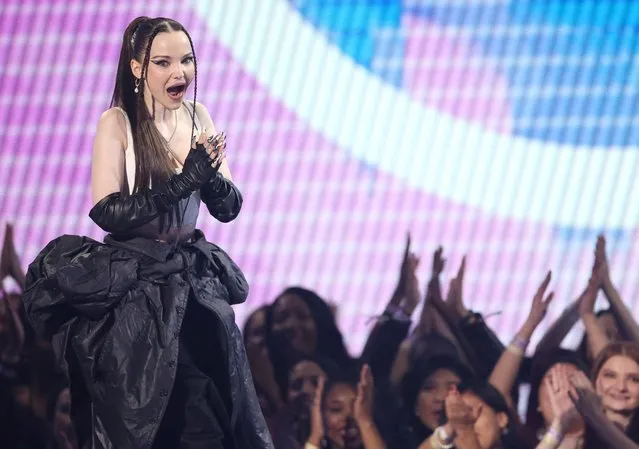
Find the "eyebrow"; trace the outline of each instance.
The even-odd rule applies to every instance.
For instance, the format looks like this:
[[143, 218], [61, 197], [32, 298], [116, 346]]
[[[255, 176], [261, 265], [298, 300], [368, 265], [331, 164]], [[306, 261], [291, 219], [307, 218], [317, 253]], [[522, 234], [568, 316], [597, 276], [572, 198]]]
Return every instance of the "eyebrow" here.
[[[150, 58], [153, 59], [160, 58], [171, 59], [171, 56], [165, 55], [157, 55]], [[182, 58], [190, 56], [193, 56], [193, 53], [188, 53], [183, 56], [182, 57]]]

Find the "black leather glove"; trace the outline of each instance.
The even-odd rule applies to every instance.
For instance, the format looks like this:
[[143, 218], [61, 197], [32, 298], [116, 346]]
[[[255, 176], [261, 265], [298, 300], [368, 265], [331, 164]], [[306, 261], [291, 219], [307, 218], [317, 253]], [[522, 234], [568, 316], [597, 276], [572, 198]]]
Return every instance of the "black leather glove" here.
[[225, 223], [230, 222], [238, 216], [242, 206], [243, 200], [242, 194], [239, 190], [233, 183], [218, 172], [218, 173], [202, 186], [200, 190], [202, 199], [211, 215], [218, 220]]
[[185, 161], [182, 173], [173, 175], [165, 182], [131, 195], [124, 195], [120, 192], [116, 192], [105, 197], [92, 208], [89, 214], [90, 218], [105, 231], [112, 233], [122, 233], [140, 226], [152, 220], [160, 214], [168, 211], [182, 199], [190, 196], [192, 192], [196, 191], [216, 174], [219, 167], [219, 163], [212, 165], [213, 160], [202, 144], [197, 144], [196, 149], [191, 149]]

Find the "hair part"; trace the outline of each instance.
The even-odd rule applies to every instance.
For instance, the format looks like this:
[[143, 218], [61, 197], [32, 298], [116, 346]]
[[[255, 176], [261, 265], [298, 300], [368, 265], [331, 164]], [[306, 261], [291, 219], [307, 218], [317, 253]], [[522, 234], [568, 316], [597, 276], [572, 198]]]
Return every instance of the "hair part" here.
[[[195, 68], [193, 109], [195, 110], [197, 95], [197, 61], [191, 37], [183, 25], [175, 20], [163, 17], [152, 18], [141, 16], [134, 19], [127, 27], [124, 33], [111, 105], [122, 108], [126, 113], [130, 123], [136, 154], [135, 181], [133, 192], [129, 192], [128, 183], [124, 183], [126, 192], [130, 194], [149, 188], [152, 182], [160, 182], [168, 179], [175, 167], [174, 162], [168, 153], [168, 144], [153, 122], [155, 114], [155, 99], [153, 99], [152, 111], [148, 111], [144, 98], [145, 83], [153, 40], [161, 32], [184, 32], [190, 43]], [[133, 75], [130, 62], [134, 59], [141, 64], [141, 76], [139, 80]], [[195, 129], [195, 113], [192, 117], [192, 135]], [[136, 87], [140, 90], [137, 94], [133, 91]]]
[[622, 341], [624, 342], [614, 342], [607, 345], [599, 354], [594, 361], [592, 371], [592, 379], [594, 383], [603, 366], [609, 359], [615, 356], [620, 356], [628, 358], [639, 364], [639, 344], [632, 342]]

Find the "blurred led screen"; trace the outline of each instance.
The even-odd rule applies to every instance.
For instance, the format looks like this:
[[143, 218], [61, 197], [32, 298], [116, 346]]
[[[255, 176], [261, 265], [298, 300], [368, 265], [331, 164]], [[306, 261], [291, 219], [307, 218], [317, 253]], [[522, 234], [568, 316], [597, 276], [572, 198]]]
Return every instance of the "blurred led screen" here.
[[407, 229], [412, 233], [414, 250], [421, 254], [420, 277], [425, 286], [434, 248], [444, 245], [447, 261], [446, 279], [452, 275], [463, 254], [469, 254], [464, 294], [469, 307], [485, 313], [502, 312], [488, 320], [503, 340], [512, 336], [527, 313], [534, 290], [547, 269], [553, 269], [554, 316], [583, 290], [589, 273], [596, 234], [606, 233], [612, 274], [625, 300], [634, 304], [639, 280], [637, 148], [639, 137], [637, 107], [639, 79], [639, 1], [502, 0], [337, 0], [65, 1], [4, 0], [0, 5], [0, 167], [0, 220], [15, 223], [17, 245], [25, 266], [48, 241], [64, 233], [102, 238], [103, 234], [89, 219], [91, 146], [98, 118], [109, 107], [122, 35], [128, 22], [139, 15], [172, 17], [182, 22], [193, 36], [199, 69], [198, 100], [207, 106], [218, 128], [228, 133], [228, 161], [246, 200], [240, 217], [231, 224], [216, 223], [202, 208], [199, 224], [209, 239], [223, 246], [243, 269], [252, 287], [248, 303], [236, 309], [238, 322], [289, 284], [302, 284], [337, 304], [340, 324], [351, 350], [361, 349], [372, 316], [381, 312], [395, 285]]

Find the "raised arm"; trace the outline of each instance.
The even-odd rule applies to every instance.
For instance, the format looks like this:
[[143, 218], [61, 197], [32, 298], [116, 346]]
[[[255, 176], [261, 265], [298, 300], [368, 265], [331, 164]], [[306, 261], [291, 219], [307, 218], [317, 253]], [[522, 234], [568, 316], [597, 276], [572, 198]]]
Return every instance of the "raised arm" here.
[[429, 301], [434, 307], [445, 324], [447, 329], [454, 335], [453, 342], [460, 349], [462, 357], [468, 362], [477, 374], [481, 371], [482, 363], [472, 343], [466, 338], [460, 327], [460, 320], [465, 310], [463, 298], [463, 285], [465, 273], [466, 258], [464, 257], [461, 263], [456, 276], [451, 281], [446, 302], [444, 302], [440, 296], [436, 295], [430, 298]]
[[13, 224], [7, 223], [5, 227], [5, 233], [4, 240], [0, 256], [0, 284], [6, 276], [12, 277], [20, 287], [24, 291], [26, 280], [25, 273], [21, 265], [15, 246], [13, 230]]
[[528, 345], [533, 333], [545, 316], [549, 305], [553, 297], [553, 293], [545, 294], [551, 279], [551, 273], [550, 270], [537, 290], [534, 296], [528, 317], [505, 352], [503, 351], [489, 378], [489, 383], [495, 387], [506, 398], [510, 398], [511, 392]]
[[[462, 349], [450, 324], [441, 314], [439, 308], [444, 305], [443, 300], [440, 278], [445, 265], [445, 260], [443, 257], [443, 249], [440, 245], [436, 250], [433, 255], [431, 276], [426, 288], [420, 320], [416, 329], [417, 335], [423, 335], [431, 332], [435, 332], [445, 337], [456, 345], [461, 353]], [[460, 274], [463, 270], [464, 263], [463, 261], [457, 276], [451, 282], [449, 290], [449, 296], [461, 296], [461, 285], [463, 282], [463, 272], [460, 277]], [[453, 317], [452, 312], [449, 316]]]
[[353, 416], [359, 428], [363, 446], [366, 449], [386, 449], [386, 445], [373, 419], [374, 387], [374, 381], [369, 367], [365, 364], [361, 369], [359, 382], [357, 386], [357, 394], [354, 406], [354, 411]]
[[427, 449], [447, 447], [454, 447], [457, 449], [482, 449], [474, 429], [474, 425], [481, 413], [481, 407], [474, 410], [462, 400], [461, 394], [455, 387], [450, 390], [445, 399], [445, 414], [447, 421], [445, 424], [435, 430], [432, 435], [421, 444], [417, 449]]
[[581, 372], [577, 372], [572, 375], [570, 381], [573, 388], [570, 392], [570, 396], [577, 410], [583, 417], [587, 425], [591, 428], [607, 447], [612, 447], [616, 449], [639, 449], [639, 445], [635, 443], [616, 425], [606, 417], [602, 407], [600, 398], [596, 394], [592, 385], [588, 378]]
[[579, 414], [571, 399], [570, 394], [571, 386], [569, 377], [565, 366], [558, 364], [551, 368], [545, 381], [548, 387], [547, 389], [550, 403], [553, 415], [553, 420], [540, 443], [536, 447], [536, 449], [556, 449], [560, 447], [563, 449], [578, 449], [580, 446], [580, 436], [583, 435], [583, 422], [580, 418]]
[[370, 333], [361, 356], [361, 361], [368, 364], [379, 384], [384, 384], [389, 380], [393, 362], [396, 358], [403, 340], [407, 337], [410, 329], [412, 313], [420, 300], [419, 293], [419, 283], [416, 272], [419, 262], [417, 256], [410, 251], [410, 235], [408, 235], [399, 272], [399, 278], [397, 286], [386, 308], [382, 317], [373, 328]]
[[546, 331], [535, 349], [535, 354], [548, 353], [554, 349], [559, 348], [562, 342], [570, 331], [579, 320], [579, 304], [583, 294], [568, 306]]
[[606, 241], [603, 235], [598, 237], [595, 253], [595, 257], [599, 272], [600, 285], [610, 304], [611, 308], [619, 323], [622, 329], [621, 330], [625, 338], [639, 343], [639, 326], [633, 316], [632, 313], [624, 303], [613, 283], [610, 276], [606, 252]]
[[600, 283], [599, 275], [599, 271], [595, 268], [589, 281], [588, 286], [580, 302], [579, 309], [580, 315], [585, 327], [587, 339], [593, 360], [597, 357], [600, 352], [609, 344], [609, 339], [602, 328], [599, 325], [594, 311], [594, 307]]

